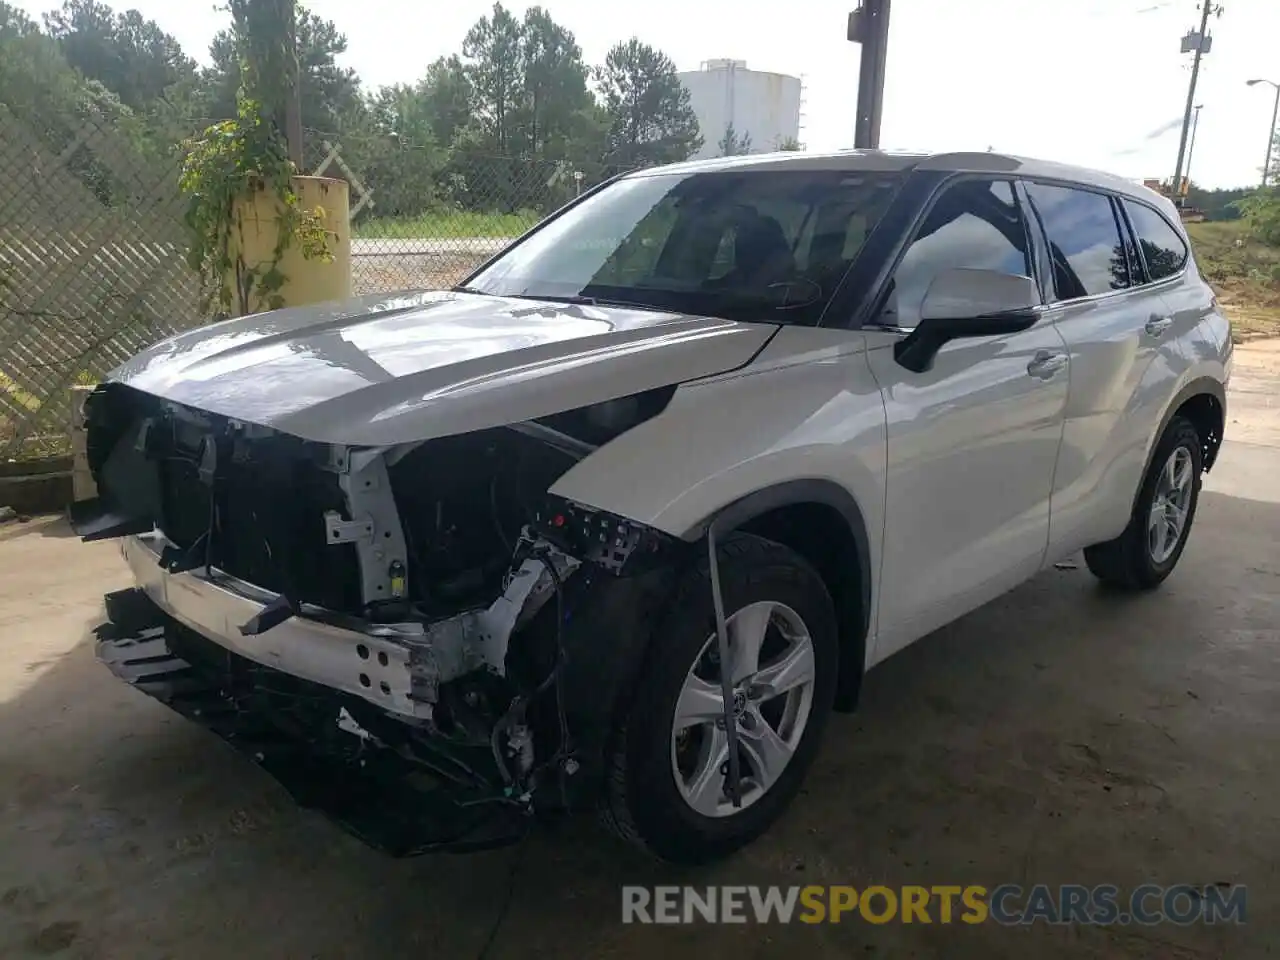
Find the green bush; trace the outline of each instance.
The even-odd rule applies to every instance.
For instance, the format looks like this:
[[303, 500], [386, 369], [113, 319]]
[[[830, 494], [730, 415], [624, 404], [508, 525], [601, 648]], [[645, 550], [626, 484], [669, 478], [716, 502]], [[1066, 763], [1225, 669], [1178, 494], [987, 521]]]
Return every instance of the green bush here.
[[1271, 247], [1280, 247], [1280, 187], [1268, 187], [1257, 190], [1237, 203], [1250, 232], [1258, 240]]

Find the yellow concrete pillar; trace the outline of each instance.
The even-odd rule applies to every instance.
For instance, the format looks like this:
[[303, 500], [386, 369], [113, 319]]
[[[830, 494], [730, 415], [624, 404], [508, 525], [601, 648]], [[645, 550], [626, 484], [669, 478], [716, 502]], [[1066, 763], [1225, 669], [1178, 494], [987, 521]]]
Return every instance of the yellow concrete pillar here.
[[[300, 210], [321, 213], [330, 258], [306, 258], [295, 243], [285, 250], [276, 267], [283, 276], [283, 285], [273, 293], [281, 299], [280, 306], [295, 306], [351, 297], [351, 273], [349, 191], [346, 181], [331, 178], [298, 176], [292, 179], [293, 188], [298, 197]], [[230, 250], [232, 267], [226, 280], [232, 291], [232, 312], [237, 315], [271, 309], [265, 292], [251, 290], [246, 304], [235, 287], [237, 270], [266, 268], [274, 258], [279, 233], [280, 201], [263, 188], [236, 202], [233, 212]]]

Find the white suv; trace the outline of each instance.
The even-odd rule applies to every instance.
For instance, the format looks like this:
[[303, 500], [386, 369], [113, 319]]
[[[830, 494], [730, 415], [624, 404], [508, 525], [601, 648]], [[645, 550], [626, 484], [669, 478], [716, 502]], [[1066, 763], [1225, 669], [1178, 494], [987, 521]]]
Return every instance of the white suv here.
[[1201, 481], [1220, 448], [1232, 337], [1170, 204], [1139, 185], [1095, 172], [993, 154], [928, 156], [852, 152], [741, 157], [648, 170], [611, 181], [555, 213], [453, 290], [377, 297], [235, 319], [158, 344], [117, 370], [87, 403], [88, 451], [102, 497], [73, 511], [86, 538], [120, 537], [138, 588], [109, 596], [98, 654], [116, 673], [242, 747], [298, 795], [395, 854], [498, 843], [519, 836], [532, 813], [598, 803], [610, 825], [664, 859], [694, 861], [724, 855], [761, 833], [796, 793], [832, 709], [851, 710], [866, 669], [1080, 549], [1097, 577], [1122, 588], [1153, 588], [1169, 575], [1187, 542]]

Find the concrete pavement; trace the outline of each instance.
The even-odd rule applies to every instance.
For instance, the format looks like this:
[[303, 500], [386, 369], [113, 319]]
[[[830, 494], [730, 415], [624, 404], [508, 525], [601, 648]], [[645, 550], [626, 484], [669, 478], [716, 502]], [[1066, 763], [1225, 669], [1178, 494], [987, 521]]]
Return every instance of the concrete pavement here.
[[[1175, 575], [1157, 593], [1131, 598], [1100, 589], [1083, 567], [1049, 573], [894, 657], [869, 676], [860, 713], [835, 719], [802, 796], [772, 833], [728, 863], [681, 872], [641, 859], [584, 820], [536, 834], [521, 848], [473, 856], [387, 861], [294, 805], [274, 783], [205, 733], [117, 682], [94, 662], [85, 637], [103, 592], [126, 583], [113, 546], [79, 544], [58, 520], [0, 527], [0, 954], [7, 958], [255, 958], [473, 957], [500, 920], [489, 957], [738, 958], [908, 957], [985, 960], [996, 958], [1250, 958], [1274, 955], [1280, 822], [1280, 483], [1280, 343], [1238, 349], [1225, 447], [1205, 489], [1190, 544]], [[628, 927], [620, 924], [620, 885], [674, 883], [1004, 884], [1248, 883], [1250, 920], [1245, 927], [1028, 927], [908, 925]]]

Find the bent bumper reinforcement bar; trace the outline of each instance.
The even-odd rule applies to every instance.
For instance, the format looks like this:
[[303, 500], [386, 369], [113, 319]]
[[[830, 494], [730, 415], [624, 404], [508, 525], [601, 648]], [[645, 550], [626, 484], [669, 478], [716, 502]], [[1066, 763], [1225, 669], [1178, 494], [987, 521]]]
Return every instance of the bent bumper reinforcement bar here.
[[[468, 852], [516, 843], [528, 832], [531, 812], [496, 795], [493, 786], [462, 784], [434, 776], [400, 752], [378, 744], [339, 705], [344, 697], [297, 679], [303, 700], [327, 705], [327, 721], [301, 729], [294, 723], [277, 723], [278, 673], [231, 653], [174, 620], [137, 588], [106, 595], [107, 621], [98, 628], [97, 656], [116, 676], [222, 739], [278, 781], [301, 807], [317, 810], [359, 839], [382, 852], [399, 857], [435, 852]], [[264, 707], [260, 696], [231, 681], [234, 674], [243, 682], [246, 674], [257, 676], [269, 703]], [[209, 656], [223, 667], [225, 675], [210, 667]]]
[[208, 575], [202, 569], [172, 574], [159, 563], [164, 541], [156, 535], [124, 537], [121, 550], [137, 584], [162, 612], [220, 646], [250, 661], [363, 699], [387, 711], [410, 719], [430, 719], [432, 704], [416, 696], [432, 683], [432, 665], [423, 659], [430, 656], [422, 628], [417, 624], [362, 624], [360, 629], [340, 626], [307, 617], [307, 610], [254, 637], [242, 635], [240, 628], [279, 596], [217, 570]]

